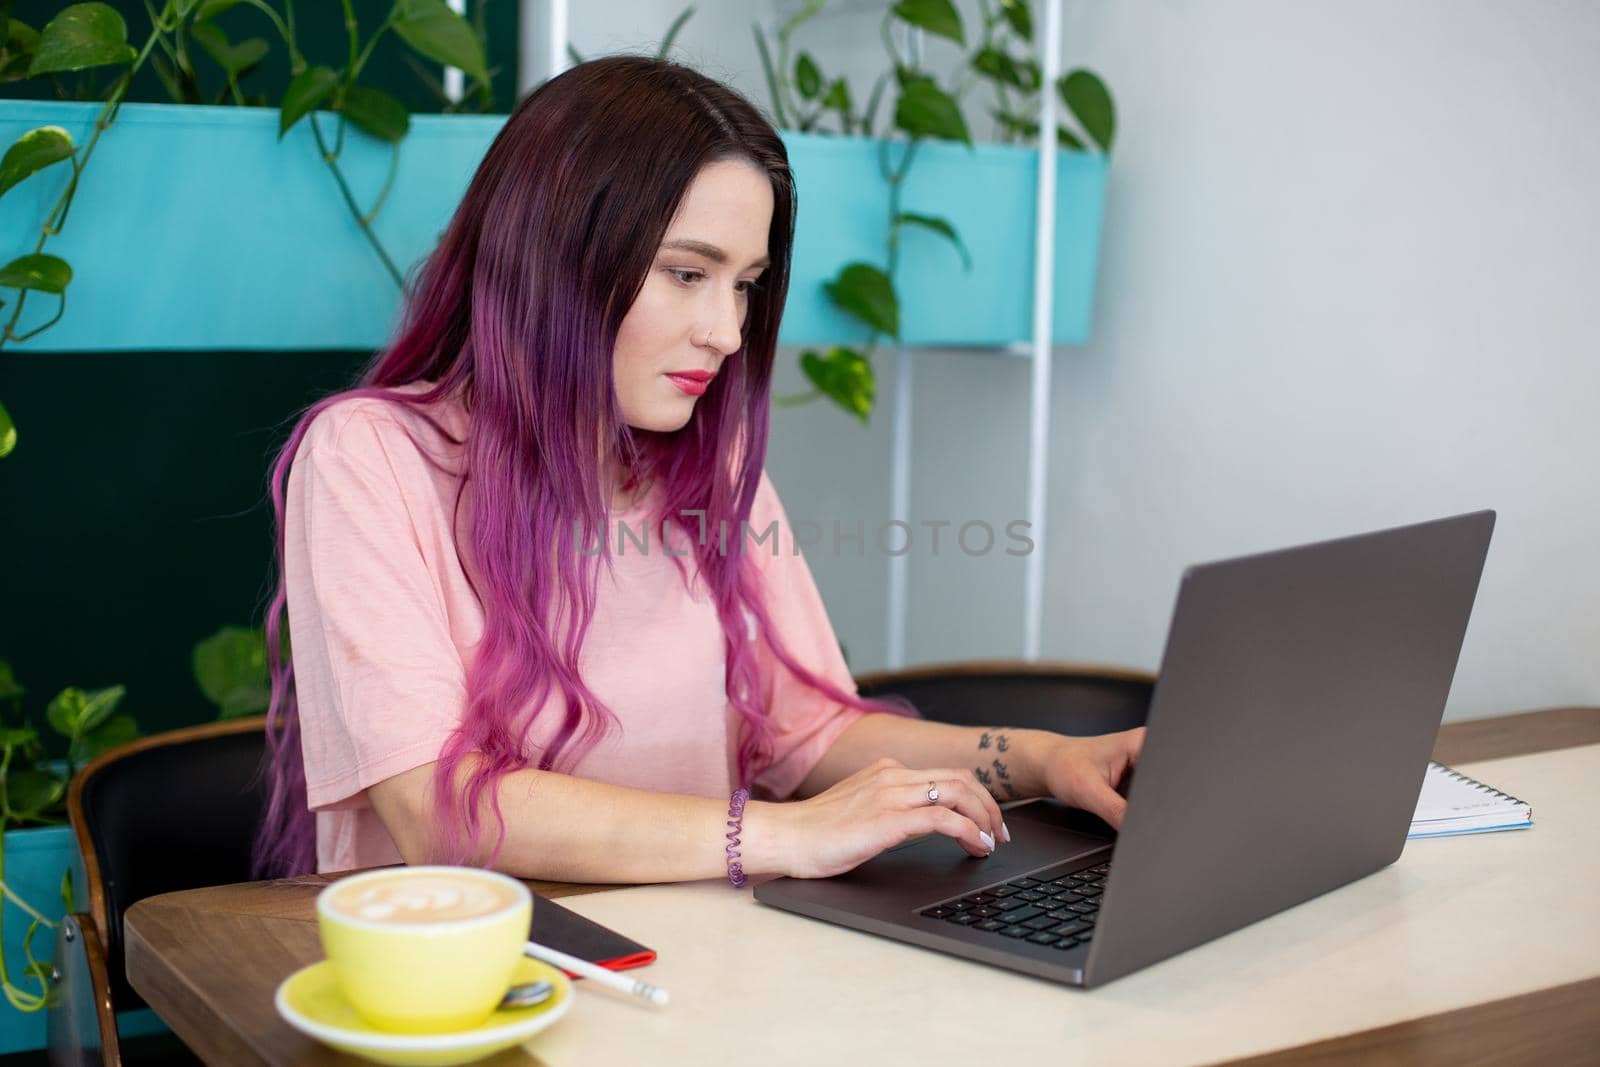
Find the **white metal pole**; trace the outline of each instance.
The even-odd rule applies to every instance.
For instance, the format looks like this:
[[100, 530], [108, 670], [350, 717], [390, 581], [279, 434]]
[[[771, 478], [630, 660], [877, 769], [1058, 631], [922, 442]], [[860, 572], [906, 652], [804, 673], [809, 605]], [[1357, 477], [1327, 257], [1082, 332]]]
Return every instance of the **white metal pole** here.
[[[896, 346], [896, 389], [892, 428], [891, 465], [891, 519], [910, 523], [911, 429], [913, 379], [911, 350], [904, 345]], [[906, 661], [905, 641], [908, 602], [909, 542], [904, 552], [889, 556], [886, 615], [886, 668], [892, 670], [902, 669]], [[908, 49], [913, 66], [920, 66], [923, 41], [922, 30], [913, 27], [908, 34]]]
[[568, 64], [569, 0], [520, 0], [517, 96], [519, 100], [548, 79], [565, 70]]
[[[910, 523], [911, 432], [913, 379], [912, 352], [907, 346], [898, 346], [896, 350], [896, 379], [892, 429], [891, 474], [891, 519]], [[886, 668], [897, 671], [905, 665], [905, 644], [908, 596], [909, 544], [906, 551], [889, 557]]]
[[1031, 407], [1027, 510], [1033, 549], [1025, 559], [1024, 622], [1024, 658], [1032, 660], [1040, 656], [1046, 531], [1046, 504], [1053, 327], [1054, 245], [1057, 170], [1057, 108], [1055, 86], [1061, 66], [1062, 0], [1047, 0], [1043, 41], [1038, 183], [1036, 217]]
[[[443, 74], [443, 85], [446, 97], [453, 103], [459, 103], [464, 95], [464, 73], [459, 67], [445, 66]], [[447, 0], [449, 8], [458, 14], [465, 16], [466, 10], [466, 0]]]
[[554, 77], [568, 68], [569, 0], [548, 0], [548, 49], [547, 54], [548, 72], [547, 77]]

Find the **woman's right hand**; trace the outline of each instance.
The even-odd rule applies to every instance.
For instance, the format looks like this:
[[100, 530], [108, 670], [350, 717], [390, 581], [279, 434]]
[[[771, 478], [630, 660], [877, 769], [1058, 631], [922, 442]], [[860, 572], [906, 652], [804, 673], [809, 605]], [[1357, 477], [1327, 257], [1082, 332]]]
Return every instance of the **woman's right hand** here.
[[[802, 801], [761, 805], [759, 819], [769, 824], [761, 829], [780, 850], [782, 873], [801, 878], [826, 877], [842, 873], [913, 837], [939, 832], [954, 839], [972, 856], [985, 859], [1005, 837], [999, 805], [968, 769], [913, 769], [885, 756], [817, 795]], [[938, 802], [928, 802], [929, 784], [938, 788]]]

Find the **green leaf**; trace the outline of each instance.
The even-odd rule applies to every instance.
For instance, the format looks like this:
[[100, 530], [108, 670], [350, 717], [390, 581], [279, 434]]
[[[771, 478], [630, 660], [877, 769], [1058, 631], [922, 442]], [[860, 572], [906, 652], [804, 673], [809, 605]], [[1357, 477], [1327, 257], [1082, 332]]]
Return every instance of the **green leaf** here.
[[69, 915], [77, 910], [74, 905], [74, 898], [72, 874], [72, 868], [70, 864], [64, 869], [60, 890], [64, 908], [64, 913]]
[[24, 975], [35, 977], [47, 984], [52, 978], [54, 965], [51, 961], [41, 960], [34, 960], [24, 968]]
[[42, 32], [29, 69], [30, 76], [73, 71], [104, 65], [130, 63], [136, 58], [136, 51], [126, 42], [126, 25], [121, 15], [105, 3], [76, 3], [63, 10], [47, 24]]
[[364, 131], [386, 142], [394, 143], [404, 139], [409, 129], [409, 115], [404, 105], [393, 97], [378, 90], [352, 85], [345, 92], [338, 109]]
[[912, 25], [934, 34], [950, 39], [959, 45], [965, 46], [964, 32], [960, 16], [951, 0], [899, 0], [892, 9], [892, 14]]
[[58, 162], [72, 157], [74, 149], [71, 137], [63, 128], [56, 126], [45, 126], [28, 131], [19, 137], [7, 151], [0, 163], [0, 196], [34, 173]]
[[843, 78], [832, 81], [821, 103], [822, 107], [839, 111], [842, 115], [848, 115], [852, 108], [852, 101], [847, 82]]
[[1016, 34], [1025, 40], [1032, 41], [1032, 21], [1031, 12], [1025, 0], [1000, 0], [1002, 13], [1012, 29]]
[[81, 743], [80, 756], [84, 762], [94, 759], [106, 751], [139, 738], [141, 733], [133, 716], [126, 714], [112, 717], [94, 730], [86, 733]]
[[1001, 49], [986, 47], [973, 56], [972, 66], [980, 73], [1000, 83], [1014, 87], [1023, 92], [1030, 93], [1037, 91], [1040, 85], [1041, 77], [1037, 63], [1030, 59], [1017, 59]]
[[303, 117], [322, 103], [337, 85], [338, 78], [336, 73], [326, 66], [309, 67], [294, 78], [286, 88], [280, 113], [280, 138]]
[[0, 32], [0, 45], [16, 45], [18, 49], [31, 53], [36, 47], [40, 36], [39, 32], [26, 23], [12, 16]]
[[86, 695], [85, 704], [77, 725], [77, 733], [82, 734], [89, 734], [110, 718], [117, 705], [127, 693], [125, 686], [118, 685], [93, 691]]
[[86, 697], [83, 691], [75, 687], [68, 687], [60, 692], [47, 707], [47, 720], [55, 731], [65, 737], [73, 737], [76, 733], [76, 727], [81, 718], [83, 709], [86, 704]]
[[0, 746], [16, 748], [22, 747], [37, 741], [38, 737], [37, 731], [30, 727], [13, 727], [11, 728], [0, 728]]
[[677, 36], [686, 22], [694, 13], [694, 9], [691, 5], [678, 15], [670, 26], [659, 47], [657, 53], [657, 59], [666, 59]]
[[801, 52], [796, 62], [796, 82], [798, 90], [803, 98], [809, 100], [816, 98], [822, 87], [822, 75], [816, 63], [808, 53]]
[[1063, 101], [1089, 136], [1103, 152], [1109, 153], [1115, 132], [1115, 109], [1111, 95], [1101, 80], [1089, 70], [1079, 68], [1069, 73], [1058, 82], [1058, 90]]
[[836, 347], [830, 350], [826, 358], [818, 356], [815, 351], [805, 351], [801, 357], [802, 370], [819, 391], [866, 423], [875, 401], [875, 378], [871, 365], [856, 351], [843, 347]]
[[227, 73], [231, 79], [236, 79], [255, 67], [269, 50], [267, 42], [259, 38], [251, 38], [236, 44], [231, 44], [221, 29], [208, 22], [198, 22], [191, 27], [190, 33]]
[[8, 662], [0, 659], [0, 700], [17, 699], [25, 693], [25, 689], [17, 683], [12, 668]]
[[972, 64], [975, 70], [993, 80], [1025, 90], [1030, 88], [1021, 69], [1009, 54], [991, 46], [981, 50], [972, 57]]
[[263, 713], [268, 709], [271, 694], [270, 687], [264, 685], [238, 688], [227, 693], [220, 705], [219, 720], [229, 720]]
[[1087, 151], [1087, 146], [1074, 133], [1064, 127], [1058, 127], [1058, 145], [1079, 151]]
[[1015, 137], [1033, 138], [1038, 136], [1039, 125], [1036, 121], [1020, 116], [1011, 114], [998, 109], [991, 109], [990, 113], [1008, 134]]
[[19, 80], [28, 76], [28, 71], [39, 40], [39, 33], [21, 21], [12, 17], [7, 28], [0, 30], [0, 82]]
[[0, 458], [4, 458], [14, 450], [17, 440], [17, 431], [13, 420], [3, 404], [0, 404]]
[[205, 0], [200, 4], [196, 18], [197, 23], [209, 20], [236, 6], [242, 0]]
[[805, 23], [821, 11], [826, 5], [826, 0], [806, 0], [804, 7], [780, 27], [777, 33], [780, 42], [785, 42]]
[[759, 23], [752, 23], [752, 29], [762, 67], [763, 75], [767, 83], [774, 118], [780, 128], [788, 128], [789, 124], [783, 105], [783, 95], [780, 91], [776, 72], [765, 36]]
[[971, 137], [963, 116], [955, 100], [938, 87], [931, 78], [918, 77], [907, 81], [904, 85], [896, 106], [895, 123], [898, 128], [914, 136], [926, 136], [971, 144]]
[[163, 62], [161, 56], [151, 55], [150, 60], [152, 68], [161, 82], [173, 103], [185, 103], [185, 90], [174, 69]]
[[20, 257], [0, 268], [0, 286], [26, 290], [35, 290], [59, 294], [64, 292], [72, 277], [72, 270], [66, 261], [48, 254], [36, 253]]
[[208, 700], [220, 707], [234, 690], [265, 687], [269, 684], [265, 634], [261, 628], [226, 626], [195, 645], [192, 655], [193, 671], [197, 684]]
[[424, 56], [437, 62], [462, 69], [466, 74], [481, 81], [488, 81], [483, 47], [466, 20], [447, 6], [443, 0], [399, 0], [400, 14], [394, 24], [394, 29], [410, 47]]
[[176, 14], [180, 20], [187, 18], [190, 14], [194, 12], [199, 0], [175, 0], [173, 6]]
[[877, 267], [861, 262], [855, 262], [845, 266], [834, 281], [824, 283], [825, 290], [836, 305], [880, 332], [897, 338], [899, 333], [898, 303], [891, 280]]
[[945, 237], [955, 245], [960, 254], [966, 269], [970, 272], [972, 265], [969, 254], [953, 225], [943, 218], [913, 213], [903, 212], [898, 216], [897, 221], [929, 229]]
[[38, 769], [24, 768], [9, 772], [5, 781], [7, 804], [14, 813], [34, 816], [61, 799], [65, 792], [66, 782]]

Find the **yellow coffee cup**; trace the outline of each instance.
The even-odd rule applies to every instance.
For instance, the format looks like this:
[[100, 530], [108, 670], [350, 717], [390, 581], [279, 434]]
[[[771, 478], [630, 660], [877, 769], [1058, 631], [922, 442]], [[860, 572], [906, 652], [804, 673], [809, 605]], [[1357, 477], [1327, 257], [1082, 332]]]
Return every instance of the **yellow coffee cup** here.
[[477, 868], [450, 866], [393, 867], [354, 875], [329, 884], [317, 897], [317, 913], [323, 946], [344, 997], [373, 1026], [399, 1033], [440, 1033], [473, 1027], [488, 1018], [505, 994], [530, 932], [533, 896], [521, 882], [502, 874]]

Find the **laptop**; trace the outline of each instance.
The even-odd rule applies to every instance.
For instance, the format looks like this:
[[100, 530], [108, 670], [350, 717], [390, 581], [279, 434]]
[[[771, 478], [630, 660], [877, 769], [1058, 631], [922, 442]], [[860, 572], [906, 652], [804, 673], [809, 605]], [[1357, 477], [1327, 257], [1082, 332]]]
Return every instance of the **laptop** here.
[[1068, 985], [1088, 987], [1109, 982], [1378, 871], [1398, 859], [1405, 843], [1477, 591], [1495, 519], [1494, 511], [1480, 512], [1192, 567], [1182, 576], [1136, 772], [1121, 787], [1128, 801], [1120, 836], [1096, 818], [1044, 798], [1005, 809], [1012, 840], [984, 859], [972, 857], [944, 835], [923, 835], [830, 879], [780, 878], [755, 887], [755, 899], [777, 908]]

